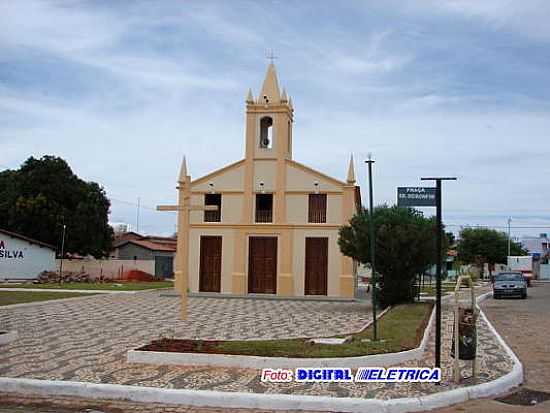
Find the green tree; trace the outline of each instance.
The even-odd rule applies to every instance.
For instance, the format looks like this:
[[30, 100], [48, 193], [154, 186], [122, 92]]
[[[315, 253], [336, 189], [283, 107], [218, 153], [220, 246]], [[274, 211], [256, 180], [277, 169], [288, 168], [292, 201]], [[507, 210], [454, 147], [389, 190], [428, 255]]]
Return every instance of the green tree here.
[[68, 227], [65, 242], [65, 252], [98, 257], [107, 256], [111, 250], [113, 234], [112, 228], [107, 224], [110, 204], [103, 189], [96, 183], [83, 181], [74, 174], [66, 161], [58, 157], [45, 156], [40, 159], [30, 158], [17, 170], [8, 170], [0, 173], [0, 228], [19, 233], [56, 246], [60, 245], [63, 223]]
[[[414, 291], [413, 287], [416, 275], [422, 273], [435, 262], [434, 248], [435, 244], [435, 219], [426, 218], [420, 211], [410, 208], [382, 205], [374, 209], [374, 216], [376, 247], [375, 251], [376, 269], [380, 276], [380, 303], [385, 306], [414, 300]], [[370, 263], [369, 215], [367, 210], [363, 209], [351, 219], [349, 225], [344, 226], [340, 229], [338, 242], [342, 253], [363, 264]], [[443, 237], [444, 252], [447, 248], [446, 237]]]
[[[480, 267], [480, 275], [483, 279], [484, 267], [485, 264], [489, 264], [489, 274], [492, 275], [492, 266], [498, 263], [503, 264], [507, 264], [508, 244], [508, 237], [506, 233], [487, 228], [465, 228], [460, 233], [457, 249], [459, 260], [465, 263], [472, 264]], [[527, 251], [518, 243], [512, 241], [510, 245], [511, 247], [511, 255], [527, 255]]]

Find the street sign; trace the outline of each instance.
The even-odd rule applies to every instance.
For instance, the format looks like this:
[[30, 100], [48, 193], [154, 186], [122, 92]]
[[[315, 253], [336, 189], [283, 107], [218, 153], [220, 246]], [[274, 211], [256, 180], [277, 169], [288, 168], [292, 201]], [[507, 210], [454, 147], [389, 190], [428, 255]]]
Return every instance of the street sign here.
[[436, 188], [432, 187], [397, 187], [397, 201], [398, 207], [436, 207]]

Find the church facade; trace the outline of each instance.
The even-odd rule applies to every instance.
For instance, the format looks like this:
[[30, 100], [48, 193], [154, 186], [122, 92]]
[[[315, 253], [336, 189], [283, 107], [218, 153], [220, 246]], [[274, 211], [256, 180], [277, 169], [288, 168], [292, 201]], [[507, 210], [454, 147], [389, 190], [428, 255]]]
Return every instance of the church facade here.
[[[293, 160], [293, 105], [285, 90], [280, 91], [275, 66], [270, 63], [259, 97], [254, 98], [250, 89], [246, 101], [245, 158], [197, 179], [191, 180], [184, 161], [179, 181], [180, 206], [188, 206], [178, 225], [178, 265], [182, 268], [176, 268], [176, 287], [184, 285], [193, 293], [215, 293], [240, 295], [257, 294], [275, 294], [281, 296], [301, 296], [308, 295], [350, 298], [354, 296], [355, 265], [351, 259], [341, 254], [337, 242], [339, 228], [346, 223], [360, 207], [360, 193], [355, 181], [353, 159], [350, 160], [345, 181], [333, 178]], [[178, 277], [188, 277], [185, 284], [178, 282]]]

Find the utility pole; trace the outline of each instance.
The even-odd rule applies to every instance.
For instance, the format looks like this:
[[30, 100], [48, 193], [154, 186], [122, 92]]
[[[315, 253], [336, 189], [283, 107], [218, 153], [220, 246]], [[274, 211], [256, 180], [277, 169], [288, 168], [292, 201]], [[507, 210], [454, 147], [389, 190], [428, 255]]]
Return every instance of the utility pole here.
[[512, 219], [510, 216], [508, 219], [508, 256], [512, 255], [511, 254], [511, 223]]
[[367, 161], [364, 162], [368, 164], [369, 195], [369, 242], [370, 250], [371, 272], [372, 296], [373, 329], [373, 341], [378, 341], [377, 324], [376, 297], [376, 280], [375, 257], [375, 233], [373, 211], [373, 187], [372, 166], [375, 162], [372, 158], [372, 154], [369, 152]]
[[66, 230], [66, 226], [63, 222], [62, 228], [63, 226], [62, 235], [61, 254], [60, 264], [59, 273], [59, 284], [61, 284], [63, 279], [62, 274], [63, 269], [64, 249], [65, 238]]
[[140, 197], [138, 197], [137, 200], [137, 204], [136, 221], [136, 232], [139, 233], [140, 215]]
[[451, 180], [455, 180], [458, 178], [452, 177], [429, 177], [420, 179], [423, 181], [436, 181], [436, 249], [435, 253], [436, 261], [436, 323], [435, 346], [435, 368], [441, 368], [441, 293], [442, 295], [441, 287], [442, 259], [441, 253], [442, 247], [442, 234], [443, 230], [442, 217], [442, 198], [441, 194], [442, 190], [442, 181]]

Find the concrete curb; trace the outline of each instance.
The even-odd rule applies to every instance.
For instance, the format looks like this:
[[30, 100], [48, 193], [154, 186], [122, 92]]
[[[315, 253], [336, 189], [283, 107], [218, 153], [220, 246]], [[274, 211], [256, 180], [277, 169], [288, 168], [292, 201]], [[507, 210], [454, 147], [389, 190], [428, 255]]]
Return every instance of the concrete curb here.
[[[497, 339], [514, 362], [514, 366], [511, 372], [491, 382], [445, 391], [430, 395], [411, 398], [388, 399], [388, 400], [278, 394], [267, 394], [197, 390], [156, 388], [136, 386], [28, 379], [12, 378], [0, 378], [0, 391], [8, 393], [33, 394], [44, 396], [72, 396], [90, 399], [110, 399], [149, 403], [178, 404], [199, 407], [242, 408], [252, 408], [272, 410], [307, 410], [358, 413], [369, 411], [393, 413], [418, 412], [447, 406], [476, 398], [494, 396], [505, 393], [523, 381], [523, 369], [521, 363], [481, 311], [482, 316]], [[478, 304], [490, 296], [490, 292], [477, 298]]]
[[17, 331], [8, 331], [3, 334], [0, 334], [0, 345], [4, 345], [12, 342], [16, 340], [18, 337]]
[[81, 300], [86, 300], [95, 298], [95, 295], [90, 295], [88, 296], [83, 296], [54, 299], [24, 303], [6, 305], [0, 306], [0, 312], [3, 310], [8, 309], [21, 308], [39, 306], [52, 305], [60, 303], [64, 303], [72, 301]]
[[93, 290], [71, 289], [58, 289], [36, 288], [15, 288], [9, 287], [7, 288], [0, 288], [0, 292], [3, 291], [31, 292], [57, 292], [72, 293], [70, 292], [85, 294], [134, 294], [143, 292], [147, 292], [159, 290], [164, 290], [162, 289], [131, 290], [133, 291], [123, 290], [119, 291], [113, 290]]
[[[184, 353], [131, 350], [127, 351], [127, 362], [160, 365], [212, 366], [221, 367], [246, 368], [256, 369], [277, 367], [278, 368], [319, 367], [335, 367], [344, 368], [375, 367], [395, 365], [408, 361], [421, 359], [423, 355], [434, 321], [435, 311], [434, 307], [426, 327], [419, 347], [406, 351], [353, 357], [323, 358], [301, 358], [269, 357], [238, 355], [212, 354], [206, 353]], [[391, 309], [387, 308], [376, 318], [379, 319]], [[360, 330], [364, 330], [372, 324], [372, 320]]]

